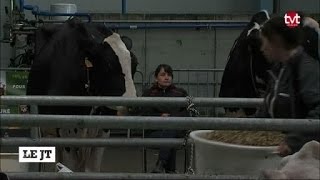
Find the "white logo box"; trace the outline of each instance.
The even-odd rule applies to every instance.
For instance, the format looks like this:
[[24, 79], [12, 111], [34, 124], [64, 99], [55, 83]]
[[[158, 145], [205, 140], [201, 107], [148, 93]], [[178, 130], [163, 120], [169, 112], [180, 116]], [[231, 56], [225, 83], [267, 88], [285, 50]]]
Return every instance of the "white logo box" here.
[[55, 147], [45, 147], [47, 146], [41, 147], [33, 147], [27, 146], [25, 147], [19, 147], [19, 162], [33, 162], [50, 163], [50, 162], [53, 163], [56, 161], [56, 151]]

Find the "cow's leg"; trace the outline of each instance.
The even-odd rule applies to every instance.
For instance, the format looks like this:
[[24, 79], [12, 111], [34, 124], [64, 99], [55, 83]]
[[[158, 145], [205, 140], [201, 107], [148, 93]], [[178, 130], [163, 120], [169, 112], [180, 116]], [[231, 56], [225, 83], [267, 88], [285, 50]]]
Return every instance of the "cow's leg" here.
[[76, 148], [65, 147], [62, 151], [62, 161], [61, 163], [74, 172], [81, 172], [81, 167], [79, 166], [78, 149]]
[[[46, 138], [56, 138], [58, 137], [57, 130], [56, 128], [40, 128], [41, 137]], [[55, 172], [56, 170], [56, 168], [54, 164], [48, 163], [41, 163], [41, 166], [40, 171], [43, 172]], [[61, 149], [60, 147], [56, 147], [56, 159], [58, 162], [61, 161]]]
[[226, 110], [225, 115], [225, 117], [230, 117], [237, 118], [246, 117], [246, 115], [243, 109], [241, 107], [240, 109], [236, 110], [238, 111], [232, 112], [228, 110]]
[[[92, 147], [91, 149], [90, 158], [89, 156], [86, 160], [85, 168], [85, 172], [100, 172], [101, 170], [101, 164], [103, 156], [105, 149], [104, 147]], [[99, 132], [97, 138], [106, 138], [110, 137], [110, 131], [106, 132], [102, 130], [99, 130]]]
[[[79, 152], [80, 148], [76, 147], [64, 147], [62, 148], [61, 157], [61, 163], [71, 170], [75, 172], [83, 171], [84, 168], [83, 167], [80, 161], [79, 154]], [[81, 138], [81, 135], [83, 131], [83, 129], [79, 128], [69, 129], [65, 129], [61, 128], [60, 130], [59, 128], [59, 133], [60, 137], [65, 138]]]

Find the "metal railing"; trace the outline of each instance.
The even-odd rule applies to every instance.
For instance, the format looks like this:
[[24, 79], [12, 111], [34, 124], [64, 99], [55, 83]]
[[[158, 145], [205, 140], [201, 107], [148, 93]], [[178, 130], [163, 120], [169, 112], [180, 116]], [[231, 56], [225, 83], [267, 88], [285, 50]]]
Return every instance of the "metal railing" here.
[[[31, 114], [27, 115], [11, 114], [1, 114], [1, 127], [17, 126], [30, 127], [98, 127], [111, 129], [114, 128], [149, 129], [186, 129], [190, 130], [203, 129], [254, 130], [302, 131], [315, 132], [319, 132], [320, 122], [318, 119], [287, 119], [245, 118], [202, 117], [157, 117], [135, 116], [107, 116], [53, 115], [45, 115]], [[186, 98], [141, 97], [137, 98], [113, 97], [86, 97], [64, 96], [0, 96], [0, 104], [21, 104], [57, 106], [62, 105], [77, 105], [81, 106], [98, 105], [152, 106], [166, 105], [171, 106], [186, 106], [187, 102]], [[159, 138], [153, 139], [150, 138], [140, 139], [133, 138], [129, 139], [99, 139], [95, 138], [89, 139], [61, 138], [1, 138], [0, 146], [15, 146], [24, 145], [29, 146], [51, 145], [62, 146], [66, 145], [71, 146], [141, 146], [155, 147], [164, 146], [180, 147], [190, 143], [180, 139], [163, 139]], [[63, 173], [43, 173], [27, 172], [25, 173], [7, 173], [11, 179], [105, 179], [109, 178], [114, 179], [219, 179], [223, 178], [234, 179], [253, 179], [252, 177], [246, 176], [213, 176], [199, 175], [177, 174], [170, 174], [112, 173], [73, 173], [69, 174]], [[197, 98], [192, 99], [196, 106], [217, 106], [240, 107], [256, 107], [263, 105], [263, 99], [223, 98]]]
[[180, 138], [157, 138], [156, 140], [153, 138], [110, 138], [106, 139], [98, 138], [87, 138], [83, 139], [71, 138], [42, 138], [38, 139], [30, 138], [0, 138], [1, 146], [59, 146], [64, 147], [66, 146], [71, 147], [75, 146], [76, 147], [83, 147], [87, 146], [94, 147], [103, 147], [107, 146], [120, 147], [149, 147], [153, 148], [162, 147], [174, 147], [178, 148], [183, 146], [185, 144], [185, 140]]
[[[181, 97], [110, 97], [87, 96], [1, 96], [0, 100], [1, 104], [15, 105], [24, 104], [36, 105], [57, 106], [61, 105], [80, 106], [94, 106], [92, 105], [101, 106], [161, 106], [165, 105], [172, 106], [187, 106], [187, 98]], [[257, 107], [263, 105], [263, 99], [259, 98], [216, 98], [194, 97], [192, 101], [198, 107], [212, 106], [221, 107]]]
[[[240, 118], [206, 117], [157, 117], [135, 116], [91, 116], [87, 115], [83, 116], [75, 115], [42, 115], [32, 114], [28, 115], [10, 114], [1, 114], [1, 127], [71, 127], [80, 127], [78, 128], [89, 127], [113, 128], [136, 129], [168, 129], [191, 130], [202, 129], [231, 130], [265, 130], [270, 131], [274, 130], [281, 131], [319, 131], [320, 121], [313, 119], [290, 119]], [[117, 97], [87, 97], [65, 96], [1, 96], [1, 104], [21, 104], [44, 105], [50, 105], [54, 106], [63, 105], [72, 105], [77, 104], [78, 106], [99, 105], [151, 106], [165, 105], [172, 106], [187, 106], [186, 98], [144, 97], [135, 98]], [[134, 144], [138, 146], [155, 146], [154, 141], [147, 139], [142, 140], [132, 139], [103, 140], [95, 139], [87, 140], [83, 140], [76, 142], [75, 139], [42, 139], [37, 141], [31, 140], [27, 138], [23, 139], [14, 139], [10, 140], [2, 137], [1, 145], [16, 145], [20, 143], [27, 145], [57, 144], [62, 145], [67, 143], [70, 145], [83, 145], [87, 146], [96, 144], [96, 146], [115, 145], [130, 145]], [[242, 107], [254, 107], [262, 105], [263, 99], [223, 98], [194, 98], [193, 102], [198, 106], [219, 106]], [[162, 140], [157, 139], [162, 146], [167, 143], [173, 145], [177, 145], [183, 140], [179, 139]]]
[[3, 114], [1, 117], [1, 126], [4, 127], [16, 126], [31, 127], [44, 127], [77, 128], [86, 128], [84, 127], [94, 128], [98, 127], [112, 129], [120, 128], [131, 129], [159, 129], [194, 130], [201, 129], [208, 130], [206, 129], [225, 130], [252, 130], [250, 131], [260, 130], [273, 131], [271, 130], [282, 131], [301, 131], [314, 132], [319, 131], [320, 123], [319, 119], [275, 119], [253, 118], [237, 118], [215, 117], [170, 117], [126, 116], [105, 116], [73, 115], [27, 115]]
[[196, 180], [220, 179], [240, 179], [247, 180], [256, 179], [256, 177], [248, 176], [225, 175], [198, 175], [176, 174], [163, 174], [131, 173], [55, 173], [43, 172], [41, 173], [31, 172], [29, 173], [7, 173], [11, 180], [31, 180], [29, 179], [36, 180], [60, 180], [64, 179], [73, 180], [103, 180], [110, 179], [114, 180], [121, 179], [128, 179], [143, 180], [141, 179], [156, 180], [170, 179], [179, 180], [187, 179]]

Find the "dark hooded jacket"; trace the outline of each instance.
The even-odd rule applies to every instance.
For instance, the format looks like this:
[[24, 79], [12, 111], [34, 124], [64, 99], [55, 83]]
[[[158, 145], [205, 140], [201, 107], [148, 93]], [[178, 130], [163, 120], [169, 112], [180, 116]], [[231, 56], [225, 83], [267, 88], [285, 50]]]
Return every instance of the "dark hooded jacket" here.
[[[160, 88], [156, 83], [152, 87], [144, 91], [142, 95], [144, 97], [184, 97], [188, 96], [187, 92], [183, 89], [177, 87], [173, 85], [170, 86], [165, 89]], [[181, 117], [188, 116], [188, 111], [187, 113], [186, 107], [182, 107], [162, 106], [158, 106], [154, 107], [144, 107], [141, 111], [141, 115], [146, 116], [161, 116], [161, 114], [166, 113], [170, 114], [170, 116], [174, 116]]]
[[[285, 118], [304, 119], [304, 118], [311, 119], [315, 119], [319, 120], [320, 116], [320, 90], [319, 86], [320, 82], [319, 68], [320, 70], [319, 62], [304, 52], [301, 47], [298, 52], [286, 64], [280, 63], [274, 66], [272, 70], [269, 72], [271, 76], [267, 92], [268, 92], [265, 98], [265, 106], [257, 113], [257, 117]], [[318, 132], [310, 133], [286, 132], [287, 134], [286, 141], [290, 148], [292, 149], [293, 153], [297, 151], [307, 142], [311, 140], [320, 140], [320, 126]]]

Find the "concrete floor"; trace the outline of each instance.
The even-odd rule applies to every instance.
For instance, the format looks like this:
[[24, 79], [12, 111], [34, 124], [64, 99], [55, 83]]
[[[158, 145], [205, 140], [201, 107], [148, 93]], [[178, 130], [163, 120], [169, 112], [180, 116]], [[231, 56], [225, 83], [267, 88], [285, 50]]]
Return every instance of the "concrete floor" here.
[[[106, 172], [121, 173], [119, 172], [128, 173], [143, 173], [144, 171], [143, 148], [129, 147], [131, 148], [123, 147], [107, 147], [104, 154], [102, 162], [101, 172]], [[158, 156], [158, 150], [154, 149], [147, 149], [146, 152], [147, 172], [150, 172], [155, 166]], [[185, 164], [185, 149], [177, 150], [176, 168], [179, 173], [183, 173]], [[42, 167], [42, 171], [47, 172], [55, 172], [55, 164], [44, 163]]]
[[[114, 147], [110, 147], [106, 149], [103, 160], [102, 171], [105, 172], [131, 172], [133, 173], [144, 172], [143, 159], [143, 148], [128, 148], [120, 147], [122, 148]], [[154, 167], [156, 163], [158, 156], [158, 151], [154, 149], [148, 149], [146, 150], [146, 154], [147, 160], [146, 158], [147, 166], [147, 172], [150, 172]], [[177, 158], [176, 163], [177, 171], [180, 172], [184, 172], [185, 154], [184, 149], [183, 151], [182, 149], [177, 151]]]

